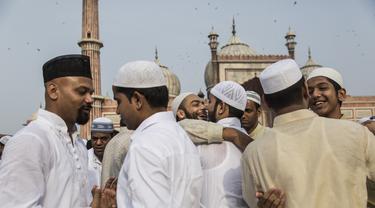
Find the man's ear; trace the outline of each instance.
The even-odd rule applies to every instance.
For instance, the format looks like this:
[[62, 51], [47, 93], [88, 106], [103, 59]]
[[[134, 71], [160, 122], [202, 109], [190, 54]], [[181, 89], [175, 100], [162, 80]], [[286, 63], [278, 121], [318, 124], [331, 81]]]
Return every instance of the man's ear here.
[[340, 88], [342, 89], [339, 89], [337, 93], [338, 97], [338, 100], [342, 102], [345, 101], [346, 97], [346, 90], [344, 88]]
[[130, 102], [134, 103], [132, 102], [134, 102], [136, 110], [140, 110], [143, 106], [145, 101], [145, 97], [140, 93], [136, 91], [133, 93], [133, 97], [132, 95]]
[[54, 100], [54, 101], [58, 99], [59, 92], [58, 85], [56, 83], [52, 82], [47, 82], [45, 87], [46, 89], [47, 97], [48, 95], [49, 99]]
[[178, 120], [182, 120], [186, 118], [186, 115], [184, 111], [180, 109], [178, 109], [176, 113], [176, 116], [180, 119]]
[[220, 115], [224, 114], [227, 106], [224, 102], [220, 102], [217, 107], [217, 111], [218, 115]]

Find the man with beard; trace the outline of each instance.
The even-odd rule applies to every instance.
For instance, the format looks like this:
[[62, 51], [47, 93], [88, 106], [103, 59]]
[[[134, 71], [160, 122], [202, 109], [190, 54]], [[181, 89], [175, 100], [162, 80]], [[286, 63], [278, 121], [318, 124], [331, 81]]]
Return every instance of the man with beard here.
[[310, 98], [309, 99], [309, 107], [316, 113], [320, 116], [330, 118], [340, 119], [343, 115], [341, 112], [341, 106], [346, 97], [346, 91], [343, 83], [343, 79], [340, 73], [334, 69], [325, 67], [321, 67], [316, 69], [310, 73], [307, 79], [308, 90]]
[[[203, 182], [204, 182], [201, 200], [202, 205], [209, 208], [218, 207], [247, 207], [247, 206], [242, 197], [240, 160], [241, 156], [241, 151], [231, 142], [224, 141], [218, 144], [199, 145], [198, 148], [201, 158], [203, 171]], [[208, 98], [209, 98], [208, 111], [210, 121], [214, 122], [225, 127], [234, 128], [247, 134], [245, 130], [241, 128], [240, 119], [245, 109], [246, 103], [246, 94], [244, 88], [240, 85], [231, 81], [223, 81], [214, 86], [210, 91]]]
[[0, 203], [2, 207], [52, 207], [56, 208], [79, 207], [87, 207], [89, 203], [85, 194], [88, 190], [87, 167], [87, 151], [83, 141], [76, 137], [76, 123], [83, 124], [88, 122], [93, 101], [92, 97], [93, 89], [89, 57], [82, 55], [67, 55], [54, 58], [43, 65], [43, 74], [45, 90], [45, 110], [39, 109], [37, 118], [15, 134], [5, 147], [3, 158], [0, 168]]
[[263, 133], [265, 128], [259, 123], [258, 119], [261, 113], [261, 109], [260, 107], [261, 103], [261, 99], [258, 93], [257, 93], [253, 91], [246, 91], [247, 99], [246, 107], [243, 115], [241, 119], [241, 124], [242, 126], [247, 132], [251, 138], [256, 139], [259, 135]]
[[175, 98], [172, 103], [172, 109], [173, 113], [176, 117], [176, 120], [179, 121], [185, 119], [190, 119], [207, 120], [207, 110], [204, 103], [203, 99], [199, 97], [199, 96], [192, 92], [184, 92], [186, 93], [182, 93]]
[[367, 129], [360, 125], [350, 121], [320, 117], [307, 109], [308, 105], [308, 90], [300, 70], [296, 62], [291, 59], [285, 59], [277, 62], [267, 67], [259, 76], [264, 92], [264, 100], [270, 109], [274, 111], [276, 115], [273, 128], [266, 130], [263, 135], [250, 144], [243, 153], [242, 164], [244, 187], [245, 199], [249, 206], [256, 207], [257, 201], [254, 193], [259, 190], [266, 191], [273, 187], [277, 187], [286, 192], [286, 208], [313, 207], [325, 208], [332, 207], [366, 207], [366, 175], [371, 179], [375, 179], [375, 137]]
[[[89, 187], [90, 189], [95, 186], [101, 186], [101, 180], [102, 164], [103, 156], [106, 146], [113, 136], [114, 132], [113, 123], [110, 119], [104, 117], [100, 117], [93, 120], [91, 130], [91, 134], [92, 148], [88, 150], [88, 161]], [[89, 197], [91, 200], [91, 189], [89, 192]]]
[[247, 134], [238, 130], [233, 128], [225, 127], [219, 124], [207, 121], [207, 108], [204, 102], [204, 100], [192, 92], [185, 92], [187, 93], [182, 93], [173, 100], [172, 105], [172, 109], [173, 113], [176, 117], [176, 119], [179, 123], [189, 135], [192, 140], [194, 144], [199, 145], [203, 144], [220, 143], [224, 141], [228, 141], [234, 143], [242, 152], [246, 147], [252, 140]]

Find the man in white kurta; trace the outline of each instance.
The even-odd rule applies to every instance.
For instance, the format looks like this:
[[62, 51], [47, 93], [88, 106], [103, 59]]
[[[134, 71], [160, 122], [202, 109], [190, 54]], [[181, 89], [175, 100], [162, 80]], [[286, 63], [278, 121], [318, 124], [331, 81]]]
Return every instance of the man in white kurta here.
[[[291, 59], [280, 61], [266, 68], [259, 77], [266, 95], [265, 99], [270, 107], [274, 109], [277, 115], [272, 129], [267, 129], [262, 136], [249, 145], [243, 154], [242, 165], [244, 185], [243, 191], [246, 202], [252, 207], [256, 207], [255, 191], [265, 191], [275, 187], [279, 188], [286, 193], [286, 208], [297, 208], [304, 207], [308, 208], [343, 207], [360, 207], [365, 208], [367, 203], [366, 178], [375, 179], [375, 138], [367, 129], [350, 121], [323, 118], [306, 109], [307, 105], [307, 90], [298, 65]], [[290, 105], [286, 106], [272, 107], [279, 105], [269, 101], [271, 94], [275, 100], [295, 99], [296, 94], [290, 95], [291, 91], [301, 96]]]
[[189, 138], [187, 134], [175, 120], [172, 113], [166, 111], [168, 100], [168, 91], [166, 85], [166, 80], [159, 66], [152, 61], [135, 61], [126, 64], [120, 68], [113, 84], [114, 97], [118, 104], [117, 111], [129, 129], [135, 130], [131, 136], [131, 144], [118, 178], [117, 193], [117, 207], [124, 207], [198, 207], [202, 189], [202, 171], [198, 151]]
[[57, 115], [41, 109], [38, 112], [38, 118], [16, 134], [13, 137], [7, 144], [3, 155], [3, 159], [0, 169], [0, 201], [1, 207], [59, 207], [63, 208], [70, 207], [86, 207], [89, 203], [85, 194], [88, 190], [87, 167], [87, 151], [83, 141], [75, 136], [72, 141], [67, 132], [67, 128], [63, 120]]
[[0, 168], [0, 206], [6, 208], [40, 207], [66, 208], [87, 207], [89, 203], [86, 196], [88, 191], [87, 166], [87, 151], [83, 141], [76, 137], [76, 123], [85, 124], [89, 119], [89, 114], [93, 100], [91, 96], [93, 90], [90, 67], [89, 57], [82, 55], [67, 55], [54, 58], [43, 65], [43, 75], [46, 93], [45, 94], [46, 110], [39, 109], [36, 119], [15, 134], [5, 147], [3, 158]]
[[[242, 153], [233, 143], [225, 141], [220, 144], [199, 145], [198, 149], [201, 156], [204, 180], [202, 197], [201, 201], [204, 206], [209, 208], [224, 207], [247, 207], [247, 206], [242, 197], [242, 186], [240, 162]], [[210, 102], [208, 107], [209, 119], [225, 127], [229, 127], [234, 128], [247, 134], [246, 130], [241, 127], [240, 119], [245, 109], [247, 100], [245, 90], [239, 84], [229, 81], [225, 81], [219, 83], [211, 89], [209, 97]]]

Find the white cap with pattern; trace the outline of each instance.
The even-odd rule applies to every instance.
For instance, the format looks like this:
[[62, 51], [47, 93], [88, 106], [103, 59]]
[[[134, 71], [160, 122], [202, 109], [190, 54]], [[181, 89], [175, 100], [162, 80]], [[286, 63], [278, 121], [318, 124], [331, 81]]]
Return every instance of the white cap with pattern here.
[[127, 63], [120, 68], [114, 80], [113, 85], [117, 87], [134, 88], [150, 88], [155, 87], [166, 86], [167, 82], [163, 74], [162, 70], [155, 62], [149, 61], [136, 61]]
[[246, 92], [244, 88], [242, 86], [235, 82], [231, 81], [222, 81], [214, 86], [211, 90], [210, 93], [225, 103], [233, 107], [242, 111], [244, 111], [246, 107], [247, 100], [246, 96]]
[[4, 145], [8, 142], [11, 137], [12, 136], [6, 135], [0, 138], [0, 143]]
[[259, 78], [263, 89], [265, 94], [272, 94], [284, 90], [298, 82], [302, 78], [302, 74], [296, 62], [292, 59], [285, 59], [277, 62], [269, 66], [260, 74]]

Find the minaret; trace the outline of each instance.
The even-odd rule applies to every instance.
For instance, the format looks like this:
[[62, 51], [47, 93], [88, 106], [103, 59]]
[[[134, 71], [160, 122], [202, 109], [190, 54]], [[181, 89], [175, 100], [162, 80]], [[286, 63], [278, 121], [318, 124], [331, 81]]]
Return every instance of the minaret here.
[[296, 43], [294, 39], [295, 39], [296, 36], [295, 33], [292, 32], [290, 27], [289, 26], [289, 30], [285, 37], [286, 41], [287, 41], [285, 45], [288, 49], [288, 52], [291, 59], [295, 59], [295, 47], [297, 43]]
[[[215, 71], [214, 78], [214, 82], [215, 84], [219, 82], [220, 81], [219, 78], [218, 59], [217, 56], [217, 48], [219, 43], [217, 40], [219, 36], [218, 34], [214, 32], [214, 28], [212, 26], [212, 29], [209, 35], [208, 34], [209, 42], [208, 44], [211, 50], [211, 61], [213, 69], [214, 73]], [[208, 86], [206, 87], [210, 87], [212, 86]]]
[[91, 70], [93, 81], [94, 90], [95, 90], [93, 97], [94, 99], [93, 108], [90, 115], [90, 120], [86, 125], [81, 126], [80, 137], [88, 139], [90, 135], [91, 124], [93, 119], [101, 116], [101, 111], [102, 103], [104, 99], [101, 95], [101, 85], [100, 62], [100, 49], [103, 45], [99, 38], [99, 17], [98, 0], [83, 0], [82, 23], [82, 39], [78, 44], [81, 48], [81, 53], [90, 57]]

